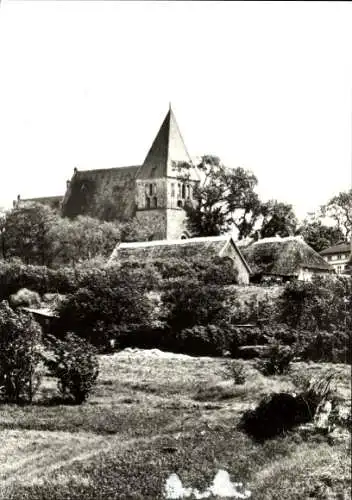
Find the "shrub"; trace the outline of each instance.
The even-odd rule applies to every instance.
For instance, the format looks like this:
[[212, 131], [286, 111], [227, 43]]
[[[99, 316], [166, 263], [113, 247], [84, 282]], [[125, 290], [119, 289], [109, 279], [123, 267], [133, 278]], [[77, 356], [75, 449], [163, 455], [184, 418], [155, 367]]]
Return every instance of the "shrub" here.
[[40, 382], [40, 373], [38, 369], [41, 359], [39, 345], [41, 334], [40, 326], [27, 314], [19, 312], [15, 312], [11, 309], [6, 301], [0, 302], [0, 384], [1, 396], [4, 401], [18, 403], [31, 402], [37, 388]]
[[288, 372], [291, 362], [294, 356], [294, 351], [290, 347], [281, 345], [275, 341], [273, 341], [268, 351], [264, 354], [263, 359], [260, 360], [258, 364], [258, 369], [265, 375], [280, 375]]
[[163, 300], [167, 313], [166, 321], [172, 331], [179, 331], [184, 329], [191, 328], [196, 325], [204, 325], [215, 324], [219, 325], [229, 322], [229, 309], [226, 303], [230, 297], [230, 292], [219, 286], [215, 285], [206, 285], [196, 281], [183, 280], [174, 283], [163, 295]]
[[239, 363], [235, 361], [230, 361], [226, 363], [226, 367], [230, 377], [236, 385], [240, 385], [244, 384], [246, 380], [246, 376], [245, 369], [244, 365]]
[[30, 290], [26, 288], [21, 288], [17, 293], [10, 296], [9, 302], [12, 307], [31, 306], [36, 307], [40, 306], [41, 301], [40, 296], [37, 292]]
[[63, 341], [51, 336], [48, 339], [54, 357], [46, 359], [46, 364], [52, 375], [58, 378], [58, 387], [63, 397], [72, 401], [76, 404], [81, 404], [87, 399], [96, 381], [99, 371], [98, 363], [94, 348], [87, 342], [72, 333], [68, 333]]
[[205, 356], [221, 356], [226, 348], [227, 344], [226, 334], [222, 328], [214, 325], [196, 325], [191, 328], [187, 328], [180, 331], [176, 331], [171, 333], [169, 343], [170, 347], [174, 350], [192, 355]]
[[299, 355], [301, 359], [319, 362], [347, 363], [351, 364], [352, 359], [351, 344], [351, 332], [336, 330], [331, 332], [322, 331], [313, 335], [308, 332], [301, 332], [298, 342], [299, 348]]
[[256, 408], [252, 410], [248, 410], [243, 414], [239, 424], [239, 428], [258, 441], [263, 441], [266, 439], [272, 438], [289, 430], [295, 426], [306, 422], [313, 421], [315, 417], [326, 401], [332, 397], [333, 392], [331, 386], [332, 379], [334, 375], [330, 374], [325, 377], [305, 382], [302, 386], [299, 394], [293, 395], [286, 393], [275, 393], [264, 397]]
[[103, 274], [91, 281], [89, 287], [80, 289], [74, 293], [67, 296], [66, 300], [58, 308], [59, 318], [56, 329], [59, 333], [73, 331], [77, 334], [103, 350], [110, 347], [111, 334], [116, 341], [120, 331], [124, 335], [129, 332], [143, 328], [148, 328], [153, 310], [153, 300], [147, 296], [148, 284], [140, 272], [121, 270], [117, 273]]

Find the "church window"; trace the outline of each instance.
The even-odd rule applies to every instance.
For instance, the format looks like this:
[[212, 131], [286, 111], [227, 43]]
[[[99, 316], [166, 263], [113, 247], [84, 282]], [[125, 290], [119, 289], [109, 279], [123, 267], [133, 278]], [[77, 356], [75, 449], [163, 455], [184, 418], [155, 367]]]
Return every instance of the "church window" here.
[[187, 197], [189, 200], [190, 196], [190, 185], [187, 185]]
[[152, 196], [153, 194], [153, 184], [149, 184], [149, 195]]
[[178, 196], [181, 197], [181, 185], [179, 182], [178, 187]]
[[150, 207], [150, 198], [148, 197], [146, 197], [146, 208], [149, 209]]
[[186, 188], [185, 184], [182, 184], [182, 199], [185, 199], [186, 195]]
[[182, 200], [178, 200], [177, 205], [179, 208], [182, 208], [183, 204], [182, 205]]
[[171, 197], [175, 197], [175, 184], [173, 183], [171, 183]]
[[153, 197], [153, 208], [157, 208], [157, 197]]

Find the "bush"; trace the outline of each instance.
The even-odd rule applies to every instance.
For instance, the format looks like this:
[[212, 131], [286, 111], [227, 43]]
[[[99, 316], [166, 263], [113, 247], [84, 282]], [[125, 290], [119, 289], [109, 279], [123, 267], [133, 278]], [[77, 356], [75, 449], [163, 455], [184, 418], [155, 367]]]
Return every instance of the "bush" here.
[[40, 295], [36, 292], [30, 290], [26, 288], [21, 288], [17, 293], [10, 296], [10, 303], [11, 307], [30, 307], [28, 306], [36, 307], [40, 306], [41, 302]]
[[298, 352], [301, 359], [320, 362], [346, 363], [351, 364], [352, 360], [351, 343], [351, 332], [337, 330], [330, 332], [322, 331], [313, 335], [308, 332], [302, 332], [299, 337], [298, 344], [299, 348]]
[[39, 344], [41, 333], [40, 327], [29, 315], [19, 312], [15, 312], [11, 309], [6, 301], [0, 302], [0, 389], [2, 399], [7, 402], [22, 403], [31, 402], [40, 382], [40, 373], [38, 369], [41, 359]]
[[227, 340], [225, 332], [223, 328], [213, 325], [197, 325], [190, 328], [184, 329], [180, 331], [173, 332], [170, 336], [172, 340], [169, 344], [172, 350], [197, 356], [222, 356], [223, 353], [227, 346]]
[[163, 295], [163, 302], [167, 311], [167, 316], [166, 321], [172, 331], [179, 331], [190, 328], [196, 325], [201, 325], [205, 326], [211, 324], [220, 326], [224, 323], [229, 324], [229, 310], [227, 303], [230, 297], [230, 292], [219, 286], [215, 285], [206, 285], [196, 281], [182, 280], [173, 284]]
[[283, 433], [302, 423], [314, 421], [320, 410], [327, 401], [333, 399], [332, 380], [335, 374], [329, 374], [325, 377], [306, 381], [301, 385], [301, 390], [297, 395], [293, 395], [286, 393], [275, 393], [264, 397], [256, 408], [252, 410], [248, 410], [243, 414], [239, 424], [239, 428], [258, 441], [263, 441]]
[[294, 351], [290, 347], [281, 345], [275, 341], [273, 341], [268, 351], [258, 363], [258, 368], [263, 374], [268, 376], [273, 375], [281, 375], [287, 373], [289, 370], [290, 364], [294, 356]]
[[117, 273], [107, 273], [90, 281], [89, 287], [80, 289], [74, 293], [67, 296], [66, 300], [58, 307], [59, 318], [56, 328], [56, 332], [66, 332], [73, 331], [78, 335], [87, 340], [100, 349], [110, 348], [110, 340], [114, 339], [118, 341], [119, 333], [124, 334], [145, 328], [149, 329], [152, 318], [154, 301], [147, 294], [150, 285], [139, 271], [121, 270]]
[[234, 361], [230, 361], [226, 363], [226, 367], [229, 374], [235, 385], [240, 385], [244, 384], [246, 380], [246, 376], [245, 369], [244, 365]]
[[99, 368], [95, 350], [91, 345], [72, 333], [68, 333], [63, 341], [51, 336], [48, 339], [54, 357], [46, 359], [46, 364], [52, 375], [58, 378], [58, 387], [64, 399], [72, 400], [76, 404], [81, 404], [87, 399], [96, 381], [99, 372]]

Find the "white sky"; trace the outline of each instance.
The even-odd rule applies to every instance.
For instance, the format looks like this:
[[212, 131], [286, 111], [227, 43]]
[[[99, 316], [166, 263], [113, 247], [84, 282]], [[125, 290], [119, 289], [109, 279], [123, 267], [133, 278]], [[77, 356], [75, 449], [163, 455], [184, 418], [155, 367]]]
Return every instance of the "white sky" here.
[[241, 166], [252, 169], [259, 179], [258, 191], [263, 199], [276, 198], [293, 204], [299, 217], [316, 208], [335, 194], [351, 186], [352, 2], [193, 2], [33, 1], [1, 0], [0, 14], [0, 206], [9, 206], [19, 192], [23, 198], [62, 194], [75, 166], [81, 169], [141, 164], [171, 103], [191, 156], [216, 153], [228, 166]]

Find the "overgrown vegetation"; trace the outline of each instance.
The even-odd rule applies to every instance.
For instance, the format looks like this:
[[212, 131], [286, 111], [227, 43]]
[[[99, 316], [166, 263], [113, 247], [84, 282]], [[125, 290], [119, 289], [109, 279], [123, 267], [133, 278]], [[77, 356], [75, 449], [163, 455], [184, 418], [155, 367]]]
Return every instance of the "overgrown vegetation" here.
[[46, 339], [46, 344], [51, 351], [50, 356], [45, 358], [45, 363], [49, 370], [52, 376], [56, 377], [58, 381], [58, 387], [64, 401], [71, 401], [76, 404], [81, 404], [87, 399], [95, 383], [99, 373], [99, 368], [95, 350], [91, 345], [72, 333], [68, 333], [62, 341], [52, 336]]
[[41, 376], [40, 366], [41, 357], [40, 352], [41, 330], [39, 325], [31, 318], [27, 315], [20, 312], [15, 312], [11, 309], [6, 301], [0, 302], [0, 400], [12, 403], [31, 403], [40, 382]]

